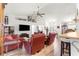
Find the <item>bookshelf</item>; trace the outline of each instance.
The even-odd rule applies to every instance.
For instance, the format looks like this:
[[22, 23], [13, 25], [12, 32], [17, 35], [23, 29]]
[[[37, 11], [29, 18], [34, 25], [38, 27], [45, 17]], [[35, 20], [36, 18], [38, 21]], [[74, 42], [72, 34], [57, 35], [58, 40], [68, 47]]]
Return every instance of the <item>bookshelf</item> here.
[[9, 25], [5, 25], [4, 28], [4, 35], [14, 34], [14, 26]]

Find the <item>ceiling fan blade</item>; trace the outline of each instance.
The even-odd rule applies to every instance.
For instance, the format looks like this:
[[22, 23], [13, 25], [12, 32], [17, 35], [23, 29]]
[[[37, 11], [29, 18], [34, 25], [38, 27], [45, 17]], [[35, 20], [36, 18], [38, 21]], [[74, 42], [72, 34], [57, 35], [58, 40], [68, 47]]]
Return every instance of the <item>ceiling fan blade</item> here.
[[21, 20], [26, 21], [26, 19], [22, 18], [17, 18], [17, 20]]
[[45, 13], [41, 13], [41, 15], [45, 15]]
[[38, 16], [43, 17], [40, 13]]

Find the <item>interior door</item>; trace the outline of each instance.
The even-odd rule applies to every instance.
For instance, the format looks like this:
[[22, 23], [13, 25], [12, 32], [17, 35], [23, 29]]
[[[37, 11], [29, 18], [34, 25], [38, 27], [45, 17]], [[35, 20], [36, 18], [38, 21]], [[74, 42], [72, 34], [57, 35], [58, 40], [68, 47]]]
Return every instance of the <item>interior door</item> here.
[[4, 12], [4, 8], [2, 3], [0, 3], [0, 55], [3, 55], [3, 25], [1, 24], [3, 24]]

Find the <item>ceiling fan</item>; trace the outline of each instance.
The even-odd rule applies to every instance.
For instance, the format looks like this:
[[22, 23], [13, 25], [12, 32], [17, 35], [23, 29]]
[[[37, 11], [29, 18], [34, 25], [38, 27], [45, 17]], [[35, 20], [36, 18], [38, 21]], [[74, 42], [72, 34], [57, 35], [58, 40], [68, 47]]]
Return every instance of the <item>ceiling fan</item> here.
[[39, 9], [39, 5], [37, 8], [38, 8], [37, 12], [37, 16], [44, 17], [42, 16], [46, 14], [44, 13], [40, 13]]
[[[37, 7], [37, 11], [34, 12], [31, 17], [30, 17], [32, 21], [37, 22], [35, 21], [39, 19], [39, 18], [44, 16], [45, 14], [46, 13], [42, 13], [38, 10], [40, 10], [38, 5]], [[28, 17], [28, 19], [29, 19], [29, 18]]]
[[26, 17], [28, 18], [27, 19], [19, 18], [17, 19], [20, 20], [25, 20], [26, 22], [26, 20], [34, 22], [36, 22], [36, 20], [40, 17], [44, 17], [42, 16], [46, 14], [44, 13], [40, 13], [39, 9], [39, 5], [37, 8], [38, 10], [31, 15]]

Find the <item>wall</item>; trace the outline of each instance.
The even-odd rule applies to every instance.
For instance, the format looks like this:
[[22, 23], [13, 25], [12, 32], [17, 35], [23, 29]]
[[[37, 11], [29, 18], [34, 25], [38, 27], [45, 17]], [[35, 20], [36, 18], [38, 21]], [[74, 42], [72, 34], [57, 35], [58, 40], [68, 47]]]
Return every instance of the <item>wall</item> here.
[[[46, 5], [48, 4], [41, 3], [43, 4], [37, 3], [28, 3], [30, 4], [26, 3], [25, 4], [23, 3], [24, 4], [20, 3], [22, 4], [12, 3], [8, 3], [8, 4], [5, 9], [5, 15], [9, 16], [9, 25], [11, 26], [15, 26], [15, 34], [19, 34], [24, 32], [23, 31], [19, 31], [19, 26], [18, 28], [19, 24], [26, 24], [27, 26], [27, 24], [31, 25], [31, 31], [27, 31], [27, 33], [31, 34], [30, 35], [34, 33], [36, 30], [37, 32], [37, 26], [41, 25], [42, 27], [43, 25], [44, 20], [43, 22], [41, 21], [36, 22], [38, 23], [29, 22], [16, 20], [16, 17], [20, 16], [23, 17], [23, 18], [28, 16], [28, 15], [33, 13], [33, 11], [37, 11], [37, 5], [41, 6], [39, 7], [41, 8], [45, 6]], [[25, 30], [24, 33], [26, 32]], [[26, 11], [26, 9], [27, 9], [27, 10]]]
[[[28, 22], [29, 21], [17, 20], [16, 17], [18, 17], [18, 16], [14, 16], [15, 15], [7, 14], [7, 16], [9, 16], [8, 20], [9, 20], [9, 23], [8, 26], [14, 26], [14, 29], [15, 31], [14, 32], [15, 34], [28, 33], [30, 35], [30, 38], [31, 36], [34, 32], [37, 32], [37, 26], [43, 26], [44, 23], [43, 23], [43, 21], [38, 21], [36, 24], [35, 22]], [[19, 31], [19, 24], [30, 25], [30, 31]], [[40, 28], [42, 28], [40, 27]], [[6, 14], [5, 14], [6, 15]]]
[[[76, 14], [76, 4], [75, 3], [51, 3], [46, 5], [46, 6], [43, 6], [40, 10], [41, 13], [45, 13], [45, 15], [43, 16], [43, 18], [41, 18], [41, 21], [39, 21], [37, 22], [37, 25], [46, 26], [49, 28], [49, 32], [56, 31], [56, 32], [61, 32], [61, 28], [60, 29], [57, 29], [57, 26], [61, 26], [62, 23], [65, 21], [72, 20], [75, 18], [75, 14]], [[20, 9], [19, 5], [18, 4], [11, 4], [11, 6], [10, 5], [7, 7], [7, 9], [6, 9], [6, 14], [8, 14], [10, 18], [11, 19], [11, 16], [13, 20], [10, 20], [10, 26], [12, 24], [14, 25], [14, 23], [18, 22], [18, 23], [23, 23], [26, 24], [26, 22], [23, 22], [23, 21], [18, 21], [18, 20], [13, 19], [15, 18], [15, 16], [17, 16], [17, 15], [20, 16], [21, 15], [21, 16], [25, 16], [25, 14], [27, 15], [27, 12], [24, 12], [22, 11], [23, 9], [18, 11], [21, 12], [22, 14], [17, 14], [17, 12], [16, 13], [12, 13], [15, 12], [15, 10], [17, 10], [17, 6], [18, 6], [18, 8]], [[29, 23], [27, 22], [27, 24], [30, 24], [33, 25], [33, 26], [31, 27], [36, 28], [34, 27], [36, 24], [34, 26], [33, 23]], [[33, 12], [33, 10], [30, 9], [30, 10], [28, 10], [29, 12]], [[17, 32], [19, 33], [21, 32], [15, 31], [15, 34]], [[32, 31], [36, 31], [36, 29], [33, 30]], [[27, 5], [27, 4], [24, 4], [24, 5]], [[11, 9], [11, 6], [12, 6], [12, 9]], [[29, 6], [29, 9], [31, 6]], [[10, 15], [13, 15], [13, 16]], [[11, 22], [14, 22], [14, 23]], [[18, 29], [15, 29], [18, 30]], [[9, 12], [9, 11], [11, 11]], [[29, 5], [30, 5], [30, 4]], [[22, 6], [21, 6], [22, 7]], [[17, 24], [16, 25], [17, 25]], [[17, 27], [18, 28], [18, 27]], [[45, 32], [45, 31], [44, 31]], [[31, 33], [32, 33], [32, 32]]]
[[[52, 3], [54, 4], [51, 3], [40, 10], [43, 10], [40, 12], [44, 12], [45, 14], [44, 21], [45, 19], [45, 24], [49, 24], [46, 26], [51, 26], [51, 28], [48, 28], [52, 31], [54, 31], [54, 30], [59, 33], [60, 31], [61, 33], [61, 28], [59, 29], [57, 29], [57, 26], [61, 26], [63, 22], [73, 20], [75, 17], [77, 11], [76, 10], [76, 4], [74, 3]], [[52, 28], [53, 28], [53, 29], [52, 30]]]

